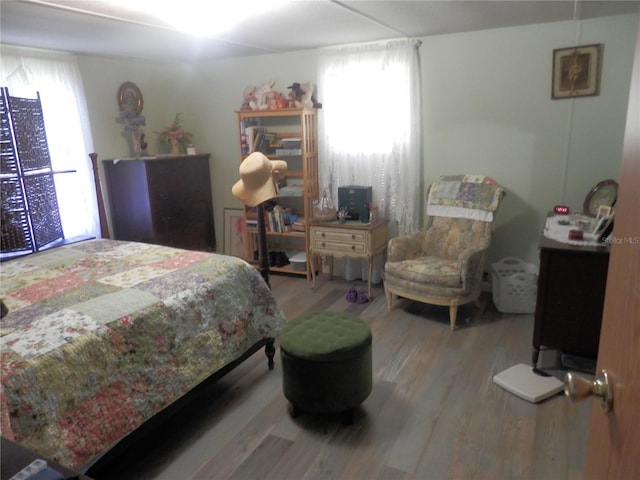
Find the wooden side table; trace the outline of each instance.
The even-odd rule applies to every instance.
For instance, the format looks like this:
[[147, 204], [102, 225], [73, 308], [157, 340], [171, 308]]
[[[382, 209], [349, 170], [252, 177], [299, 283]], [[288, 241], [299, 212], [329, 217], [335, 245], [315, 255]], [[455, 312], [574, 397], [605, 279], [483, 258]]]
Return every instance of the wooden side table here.
[[[310, 224], [310, 237], [309, 258], [311, 265], [315, 266], [315, 256], [331, 256], [330, 271], [330, 279], [333, 275], [334, 257], [345, 258], [365, 259], [368, 264], [368, 297], [373, 299], [371, 285], [374, 256], [385, 251], [387, 246], [387, 220], [379, 219], [369, 223], [363, 223], [359, 221], [348, 221], [342, 224], [337, 221], [327, 222], [314, 222]], [[312, 267], [312, 289], [316, 288], [316, 269]]]

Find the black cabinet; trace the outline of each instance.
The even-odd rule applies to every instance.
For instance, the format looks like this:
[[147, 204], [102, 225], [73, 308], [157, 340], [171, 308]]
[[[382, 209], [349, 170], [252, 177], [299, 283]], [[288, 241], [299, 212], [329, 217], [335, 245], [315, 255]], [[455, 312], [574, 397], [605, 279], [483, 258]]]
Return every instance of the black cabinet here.
[[563, 352], [596, 359], [598, 351], [609, 258], [609, 247], [573, 246], [542, 237], [540, 244], [540, 261], [533, 341], [532, 363], [536, 367], [540, 350], [543, 346], [557, 349]]
[[210, 154], [142, 159], [107, 160], [103, 161], [107, 185], [114, 238], [120, 240], [138, 241], [194, 250], [215, 251], [215, 236], [209, 163]]

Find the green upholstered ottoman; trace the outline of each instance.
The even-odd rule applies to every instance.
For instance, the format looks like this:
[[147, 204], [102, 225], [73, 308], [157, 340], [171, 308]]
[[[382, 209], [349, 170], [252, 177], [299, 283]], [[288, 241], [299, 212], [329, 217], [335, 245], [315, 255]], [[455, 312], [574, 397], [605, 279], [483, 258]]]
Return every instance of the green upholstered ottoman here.
[[288, 321], [283, 328], [279, 336], [283, 373], [283, 393], [291, 404], [294, 418], [300, 411], [312, 413], [343, 413], [343, 421], [350, 424], [353, 420], [353, 412], [370, 394], [372, 387], [372, 337], [370, 328], [366, 323], [354, 315], [338, 312], [321, 311], [306, 314]]

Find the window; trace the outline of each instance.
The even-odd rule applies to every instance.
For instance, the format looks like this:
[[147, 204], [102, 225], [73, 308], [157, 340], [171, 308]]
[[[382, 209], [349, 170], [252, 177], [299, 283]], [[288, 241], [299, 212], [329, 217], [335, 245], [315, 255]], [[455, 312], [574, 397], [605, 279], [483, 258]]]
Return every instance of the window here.
[[389, 154], [393, 151], [394, 144], [406, 136], [410, 113], [407, 96], [409, 91], [406, 85], [407, 80], [405, 70], [399, 62], [382, 62], [377, 58], [366, 55], [348, 62], [340, 62], [326, 69], [322, 92], [325, 99], [330, 99], [330, 105], [339, 105], [343, 108], [329, 108], [325, 115], [325, 123], [331, 132], [330, 141], [332, 151], [338, 154], [362, 155]]
[[390, 235], [404, 234], [417, 229], [420, 216], [422, 196], [419, 191], [422, 175], [421, 148], [419, 41], [409, 40], [397, 40], [383, 43], [357, 45], [323, 50], [319, 56], [318, 75], [318, 92], [323, 104], [323, 112], [320, 116], [320, 188], [328, 190], [336, 205], [338, 186], [353, 185], [372, 186], [372, 202], [378, 206], [380, 214], [389, 220]]

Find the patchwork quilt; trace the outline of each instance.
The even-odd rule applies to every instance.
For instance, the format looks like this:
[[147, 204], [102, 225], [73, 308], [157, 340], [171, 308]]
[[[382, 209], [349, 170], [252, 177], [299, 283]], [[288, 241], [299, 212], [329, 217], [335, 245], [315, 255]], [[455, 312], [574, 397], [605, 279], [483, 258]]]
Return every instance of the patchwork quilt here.
[[72, 468], [81, 469], [155, 414], [190, 390], [211, 374], [238, 358], [254, 344], [264, 338], [275, 338], [284, 323], [284, 316], [271, 292], [255, 268], [235, 257], [139, 243], [104, 240], [95, 240], [59, 247], [1, 264], [0, 296], [10, 311], [0, 322], [0, 408], [2, 435]]
[[430, 188], [427, 201], [427, 214], [434, 216], [443, 216], [459, 218], [466, 218], [490, 222], [494, 221], [494, 214], [497, 209], [504, 194], [504, 190], [492, 178], [480, 175], [454, 175], [441, 177]]

